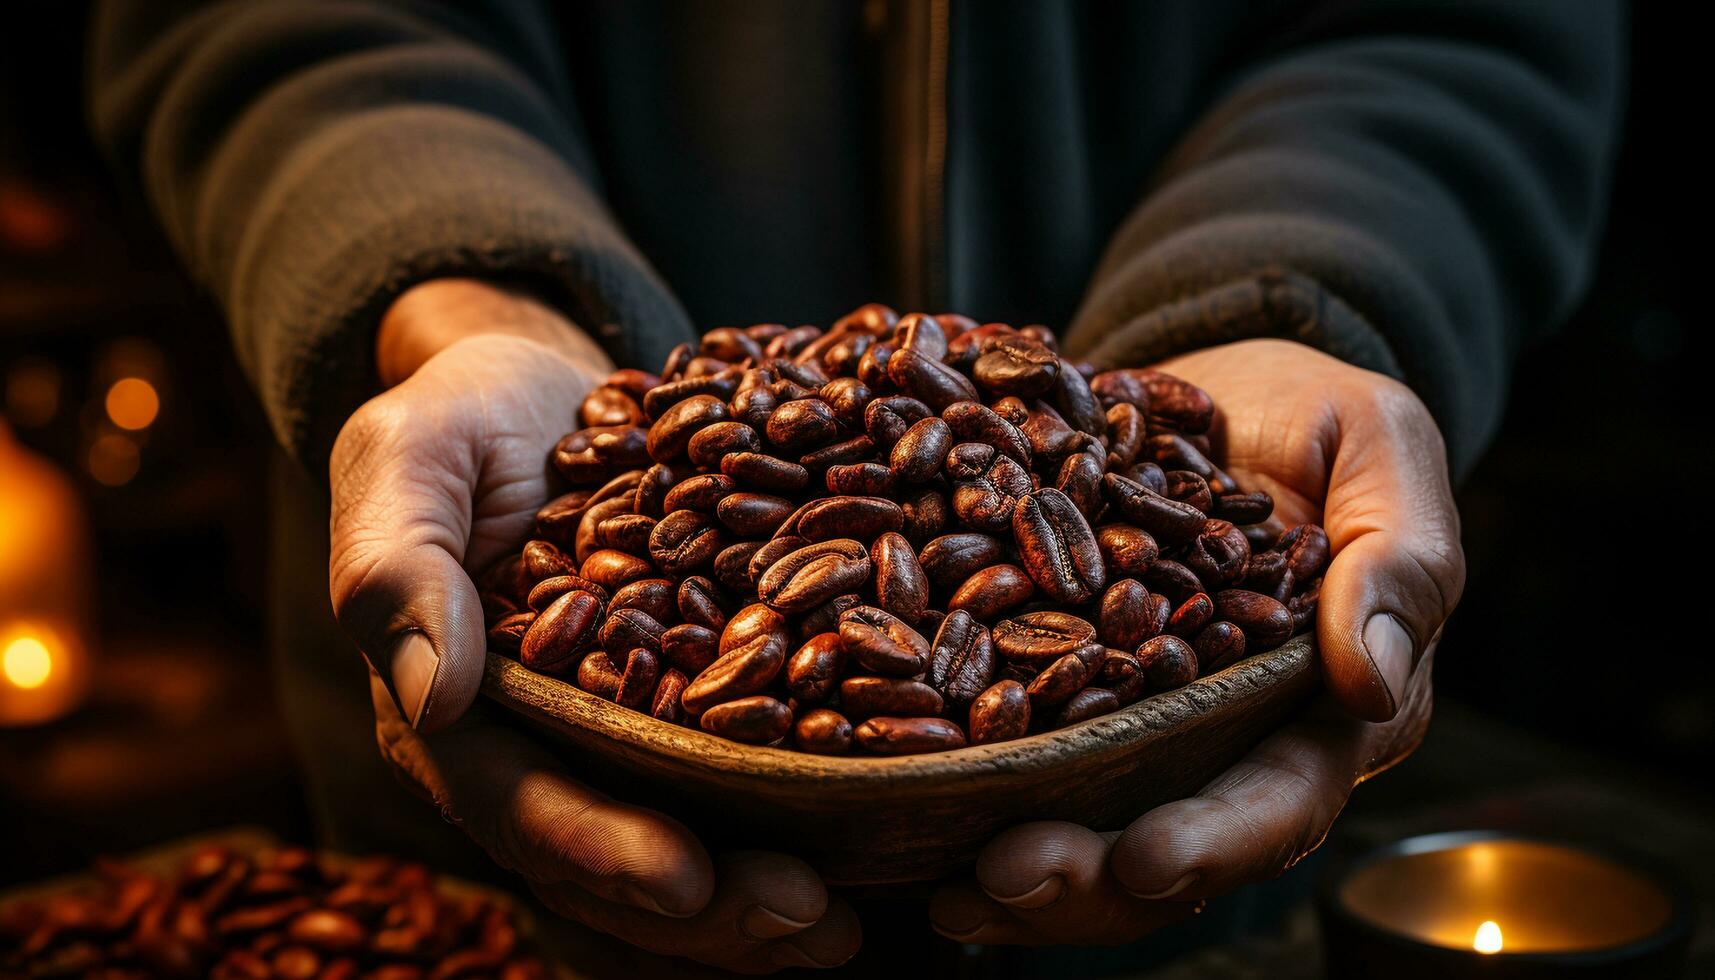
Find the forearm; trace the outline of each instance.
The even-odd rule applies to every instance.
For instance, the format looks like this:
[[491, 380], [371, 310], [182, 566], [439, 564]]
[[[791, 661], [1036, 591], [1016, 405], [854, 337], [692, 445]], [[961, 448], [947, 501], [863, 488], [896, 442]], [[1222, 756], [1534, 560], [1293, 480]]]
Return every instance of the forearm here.
[[388, 307], [376, 332], [375, 361], [379, 383], [388, 388], [400, 383], [441, 350], [468, 337], [486, 334], [518, 336], [533, 340], [598, 375], [613, 370], [612, 360], [591, 337], [554, 307], [525, 291], [475, 279], [445, 278], [423, 282], [405, 291]]

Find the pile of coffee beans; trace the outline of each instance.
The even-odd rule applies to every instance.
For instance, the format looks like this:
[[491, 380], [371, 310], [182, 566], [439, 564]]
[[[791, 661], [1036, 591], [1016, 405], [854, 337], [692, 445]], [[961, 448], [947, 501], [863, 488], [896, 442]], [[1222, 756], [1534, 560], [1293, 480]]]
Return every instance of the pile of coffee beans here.
[[720, 327], [673, 351], [660, 375], [620, 369], [584, 400], [577, 429], [555, 446], [550, 462], [573, 489], [539, 510], [533, 540], [482, 577], [491, 648], [626, 707], [743, 742], [777, 744], [819, 753], [907, 754], [1001, 741], [1095, 717], [1282, 643], [1311, 622], [1330, 543], [1318, 525], [1280, 526], [1267, 493], [1245, 492], [1209, 456], [1215, 404], [1198, 386], [1151, 369], [1093, 372], [1058, 355], [1054, 334], [1040, 326], [980, 325], [960, 315], [907, 315], [871, 303], [824, 329], [813, 326]]
[[110, 860], [97, 863], [98, 881], [90, 887], [41, 900], [22, 900], [0, 907], [0, 977], [90, 977], [117, 980], [176, 977], [224, 980], [451, 980], [494, 976], [505, 980], [545, 980], [551, 975], [544, 962], [527, 952], [508, 908], [481, 898], [453, 898], [439, 892], [426, 868], [384, 857], [331, 863], [302, 848], [288, 848], [247, 858], [222, 847], [205, 847], [192, 854], [175, 872], [159, 876]]

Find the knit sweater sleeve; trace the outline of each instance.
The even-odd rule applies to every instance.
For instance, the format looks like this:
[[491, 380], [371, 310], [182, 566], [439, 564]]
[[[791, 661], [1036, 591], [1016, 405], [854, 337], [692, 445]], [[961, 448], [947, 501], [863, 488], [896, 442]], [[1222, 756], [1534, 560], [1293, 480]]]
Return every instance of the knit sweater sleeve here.
[[1567, 314], [1588, 277], [1601, 222], [1621, 100], [1623, 24], [1615, 2], [1592, 0], [1547, 4], [1524, 0], [1375, 0], [1309, 4], [1231, 75], [1221, 94], [1161, 167], [1144, 199], [1113, 236], [1068, 334], [1067, 350], [1104, 366], [1145, 363], [1195, 348], [1251, 336], [1290, 336], [1366, 367], [1401, 376], [1414, 386], [1443, 426], [1456, 472], [1468, 468], [1499, 422], [1510, 365], [1523, 344]]
[[345, 417], [374, 390], [373, 331], [388, 303], [416, 282], [442, 275], [502, 276], [539, 290], [593, 334], [621, 364], [652, 367], [691, 332], [685, 313], [606, 211], [546, 13], [530, 2], [446, 3], [366, 1], [190, 3], [183, 0], [106, 0], [94, 20], [91, 88], [94, 130], [116, 165], [139, 184], [185, 263], [225, 310], [240, 361], [255, 385], [279, 440], [307, 465], [319, 470]]

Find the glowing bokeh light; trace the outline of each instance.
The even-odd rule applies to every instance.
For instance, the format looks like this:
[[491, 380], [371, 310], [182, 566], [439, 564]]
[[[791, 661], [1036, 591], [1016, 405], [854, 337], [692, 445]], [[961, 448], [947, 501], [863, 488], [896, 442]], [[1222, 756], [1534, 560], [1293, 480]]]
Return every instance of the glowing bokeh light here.
[[1491, 954], [1500, 952], [1503, 947], [1503, 939], [1502, 932], [1497, 922], [1488, 919], [1480, 924], [1475, 933], [1472, 946], [1478, 953]]
[[134, 478], [140, 467], [140, 453], [135, 443], [125, 435], [109, 434], [97, 438], [89, 449], [87, 463], [90, 474], [98, 482], [110, 487], [122, 486]]
[[53, 670], [52, 656], [46, 645], [39, 639], [33, 636], [22, 636], [9, 643], [0, 657], [0, 666], [7, 680], [19, 688], [36, 689], [46, 683]]
[[108, 390], [105, 401], [108, 417], [120, 428], [134, 431], [146, 428], [153, 423], [159, 412], [159, 398], [155, 389], [148, 381], [134, 377], [128, 377], [115, 382]]

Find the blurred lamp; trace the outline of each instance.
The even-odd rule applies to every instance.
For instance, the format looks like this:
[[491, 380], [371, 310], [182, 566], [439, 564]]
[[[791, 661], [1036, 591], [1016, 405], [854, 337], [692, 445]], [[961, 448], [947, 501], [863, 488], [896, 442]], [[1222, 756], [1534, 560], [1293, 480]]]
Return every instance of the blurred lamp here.
[[90, 678], [89, 649], [86, 643], [91, 585], [84, 518], [71, 482], [51, 464], [28, 452], [13, 439], [9, 427], [0, 422], [0, 726], [33, 725], [51, 721], [74, 709], [88, 690]]

